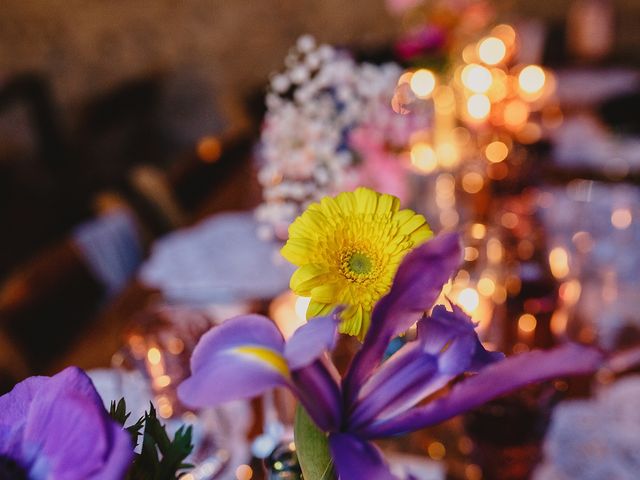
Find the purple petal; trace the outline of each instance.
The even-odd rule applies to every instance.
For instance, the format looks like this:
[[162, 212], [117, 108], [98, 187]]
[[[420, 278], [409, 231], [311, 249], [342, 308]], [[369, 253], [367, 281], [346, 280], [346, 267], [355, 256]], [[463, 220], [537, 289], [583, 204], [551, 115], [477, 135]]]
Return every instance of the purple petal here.
[[475, 331], [475, 326], [470, 317], [455, 305], [452, 305], [453, 311], [449, 311], [442, 305], [437, 305], [429, 316], [421, 320], [418, 324], [418, 336], [426, 351], [438, 357], [438, 363], [440, 371], [454, 376], [464, 372], [476, 372], [488, 364], [504, 358], [503, 354], [499, 352], [488, 352], [481, 343]]
[[346, 433], [334, 433], [329, 436], [330, 449], [336, 470], [341, 480], [398, 480], [392, 473], [383, 458], [379, 449], [369, 442], [364, 441], [353, 435]]
[[256, 315], [247, 315], [229, 320], [220, 326], [213, 328], [200, 339], [191, 358], [192, 375], [178, 387], [178, 396], [185, 405], [195, 408], [218, 405], [230, 400], [253, 397], [272, 387], [286, 384], [290, 374], [289, 369], [283, 354], [284, 342], [277, 328], [268, 318]]
[[339, 323], [339, 318], [335, 313], [328, 316], [314, 318], [296, 330], [292, 337], [288, 340], [285, 346], [285, 356], [292, 370], [298, 369], [306, 366], [312, 363], [319, 358], [326, 352], [332, 350], [336, 341], [337, 327]]
[[[432, 391], [432, 381], [439, 377], [437, 357], [425, 352], [419, 342], [411, 342], [403, 347], [377, 370], [364, 385], [361, 390], [348, 421], [349, 429], [356, 429], [367, 425], [375, 418], [381, 416], [387, 416], [413, 406]], [[437, 382], [437, 389], [442, 387], [441, 382]]]
[[0, 426], [9, 425], [26, 420], [26, 416], [30, 405], [33, 399], [45, 384], [50, 381], [50, 377], [39, 376], [31, 377], [19, 383], [7, 394], [0, 396]]
[[373, 311], [371, 325], [360, 351], [356, 354], [347, 374], [344, 385], [348, 401], [352, 401], [356, 398], [358, 391], [366, 379], [381, 360], [388, 345], [392, 338], [407, 329], [421, 318], [426, 310], [430, 309], [440, 293], [443, 286], [449, 279], [461, 261], [461, 252], [458, 234], [449, 234], [440, 235], [417, 248], [406, 256], [399, 268], [389, 293], [379, 301]]
[[50, 377], [31, 377], [19, 383], [8, 393], [0, 397], [0, 454], [12, 458], [19, 458], [21, 451], [21, 445], [23, 433], [26, 423], [28, 411], [32, 401], [45, 384], [50, 381]]
[[44, 391], [33, 400], [29, 413], [23, 439], [21, 459], [29, 466], [30, 478], [64, 478], [70, 480], [92, 478], [121, 478], [130, 466], [134, 454], [130, 436], [114, 421], [109, 418], [102, 404], [96, 406], [95, 399], [78, 392], [66, 392], [59, 395], [51, 395], [49, 391]]
[[326, 432], [339, 430], [342, 423], [342, 398], [339, 383], [339, 375], [331, 363], [323, 358], [305, 367], [291, 371], [294, 392], [309, 415], [320, 429]]
[[0, 453], [14, 458], [20, 454], [21, 442], [30, 408], [35, 398], [44, 397], [53, 403], [58, 396], [70, 393], [86, 399], [102, 409], [103, 404], [90, 379], [82, 370], [76, 367], [69, 367], [52, 377], [38, 376], [28, 378], [16, 385], [12, 391], [0, 397], [0, 428], [2, 432], [0, 440]]
[[109, 422], [107, 426], [111, 447], [108, 455], [104, 460], [104, 464], [99, 474], [95, 474], [91, 480], [107, 480], [124, 478], [126, 473], [131, 467], [134, 455], [133, 448], [130, 435], [122, 429], [120, 425], [114, 422]]
[[72, 392], [79, 396], [89, 399], [98, 406], [102, 406], [103, 404], [91, 380], [86, 373], [77, 367], [68, 367], [52, 377], [40, 376], [29, 377], [15, 386], [12, 391], [0, 397], [0, 425], [7, 421], [14, 422], [20, 419], [25, 419], [32, 400], [43, 393], [49, 396], [53, 396], [68, 392]]
[[508, 358], [488, 366], [474, 376], [464, 380], [453, 387], [450, 393], [422, 407], [415, 408], [388, 420], [374, 423], [362, 429], [361, 434], [368, 438], [376, 438], [409, 432], [435, 424], [481, 405], [493, 399], [526, 385], [563, 376], [587, 374], [594, 372], [602, 365], [603, 355], [595, 349], [575, 344], [567, 344], [548, 351], [535, 351]]
[[264, 316], [251, 314], [236, 317], [228, 320], [221, 325], [210, 329], [199, 341], [191, 357], [191, 367], [192, 371], [198, 370], [202, 364], [208, 362], [212, 352], [221, 349], [227, 349], [231, 347], [245, 345], [255, 345], [264, 347], [282, 353], [284, 342], [282, 335], [276, 326], [271, 320]]
[[371, 422], [376, 417], [380, 420], [393, 416], [408, 409], [445, 386], [459, 374], [470, 371], [476, 371], [488, 364], [505, 357], [500, 352], [487, 352], [478, 339], [473, 322], [464, 312], [455, 306], [448, 312], [444, 306], [435, 306], [431, 316], [421, 319], [418, 323], [418, 340], [408, 344], [377, 369], [363, 386], [358, 396], [355, 408], [349, 418], [350, 428], [357, 429]]

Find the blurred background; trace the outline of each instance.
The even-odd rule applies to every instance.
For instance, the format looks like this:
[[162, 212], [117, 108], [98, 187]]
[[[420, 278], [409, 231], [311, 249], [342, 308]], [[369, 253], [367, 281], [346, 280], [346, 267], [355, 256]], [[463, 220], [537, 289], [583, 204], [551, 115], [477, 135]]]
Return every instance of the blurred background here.
[[[0, 394], [28, 375], [53, 373], [72, 363], [86, 369], [114, 367], [145, 372], [165, 419], [181, 414], [167, 386], [176, 378], [168, 360], [158, 372], [155, 352], [180, 357], [205, 329], [235, 313], [252, 311], [295, 317], [295, 299], [286, 292], [290, 269], [280, 262], [270, 263], [278, 246], [264, 240], [251, 211], [261, 203], [268, 183], [259, 178], [266, 92], [274, 90], [274, 72], [282, 71], [289, 51], [303, 34], [350, 52], [357, 61], [399, 63], [398, 73], [430, 72], [464, 98], [468, 114], [448, 118], [435, 93], [424, 126], [434, 131], [457, 130], [455, 162], [433, 157], [440, 146], [437, 134], [404, 144], [410, 168], [408, 203], [424, 213], [435, 229], [459, 228], [466, 232], [465, 272], [449, 286], [455, 297], [480, 323], [486, 341], [510, 353], [573, 338], [615, 349], [636, 344], [638, 325], [640, 174], [640, 0], [441, 1], [431, 10], [419, 1], [330, 0], [288, 1], [277, 0], [101, 1], [2, 0], [0, 10]], [[526, 64], [542, 67], [544, 96], [517, 98], [526, 108], [524, 121], [473, 112], [471, 100], [480, 90], [455, 72], [476, 62], [500, 67], [525, 93], [536, 94], [543, 86], [527, 87], [519, 73]], [[495, 62], [465, 58], [464, 46], [496, 34], [495, 25], [508, 25], [519, 43]], [[418, 45], [416, 54], [401, 49], [423, 25], [451, 26], [445, 48]], [[462, 458], [472, 449], [457, 437], [412, 447], [435, 461], [444, 458], [448, 440]], [[483, 474], [462, 459], [449, 477], [477, 479]], [[408, 103], [431, 100], [432, 87], [421, 90], [416, 78]], [[260, 419], [246, 427], [253, 438], [261, 432]], [[176, 360], [177, 378], [184, 374], [184, 359]], [[528, 474], [505, 476], [495, 473], [485, 478], [526, 478]], [[401, 80], [388, 95], [402, 96]], [[488, 94], [494, 113], [500, 101]], [[254, 268], [258, 256], [270, 265]]]

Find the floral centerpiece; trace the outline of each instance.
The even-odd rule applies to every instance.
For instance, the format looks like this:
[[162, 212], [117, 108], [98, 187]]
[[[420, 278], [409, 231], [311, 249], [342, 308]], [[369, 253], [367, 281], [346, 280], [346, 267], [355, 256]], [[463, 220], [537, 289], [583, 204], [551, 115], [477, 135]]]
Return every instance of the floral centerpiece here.
[[[311, 297], [308, 320], [286, 343], [273, 321], [260, 315], [246, 315], [232, 319], [203, 335], [191, 358], [192, 375], [178, 387], [181, 400], [191, 407], [213, 406], [232, 399], [256, 396], [269, 388], [285, 386], [300, 400], [295, 427], [297, 449], [305, 479], [395, 479], [372, 440], [405, 433], [438, 423], [524, 385], [560, 376], [591, 373], [602, 363], [599, 351], [571, 343], [546, 352], [536, 351], [505, 359], [502, 353], [487, 351], [479, 340], [469, 317], [456, 305], [435, 305], [443, 287], [461, 262], [461, 248], [456, 233], [441, 234], [433, 238], [424, 218], [409, 210], [400, 210], [398, 198], [362, 188], [313, 203], [291, 226], [283, 254], [300, 268], [292, 275], [291, 286], [297, 292]], [[362, 345], [342, 378], [330, 358], [338, 330], [362, 338]], [[418, 335], [385, 361], [384, 356], [390, 341], [416, 323]]]
[[426, 110], [399, 116], [392, 108], [391, 103], [395, 86], [402, 72], [401, 67], [393, 63], [378, 65], [356, 62], [348, 52], [325, 45], [317, 45], [311, 36], [302, 36], [286, 58], [286, 70], [273, 76], [266, 99], [267, 109], [260, 141], [258, 179], [263, 188], [264, 201], [256, 211], [256, 217], [263, 223], [262, 236], [285, 238], [287, 227], [307, 205], [324, 197], [365, 185], [392, 193], [403, 199], [407, 197], [406, 170], [399, 163], [413, 133], [429, 126], [429, 114]]

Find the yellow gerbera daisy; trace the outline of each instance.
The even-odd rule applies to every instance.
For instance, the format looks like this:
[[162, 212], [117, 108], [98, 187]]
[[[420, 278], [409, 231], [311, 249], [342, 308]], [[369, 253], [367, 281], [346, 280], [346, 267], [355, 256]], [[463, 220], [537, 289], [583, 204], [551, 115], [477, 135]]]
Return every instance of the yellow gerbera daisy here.
[[290, 287], [296, 294], [311, 298], [307, 313], [307, 318], [328, 314], [337, 304], [347, 306], [342, 315], [341, 332], [358, 336], [361, 340], [368, 329], [374, 304], [390, 289], [393, 278], [402, 259], [411, 250], [431, 237], [432, 233], [423, 216], [407, 209], [399, 210], [399, 199], [391, 195], [378, 193], [366, 188], [359, 188], [352, 192], [341, 193], [334, 198], [326, 197], [311, 206], [289, 226], [289, 238], [281, 252], [284, 257], [298, 267], [290, 281]]

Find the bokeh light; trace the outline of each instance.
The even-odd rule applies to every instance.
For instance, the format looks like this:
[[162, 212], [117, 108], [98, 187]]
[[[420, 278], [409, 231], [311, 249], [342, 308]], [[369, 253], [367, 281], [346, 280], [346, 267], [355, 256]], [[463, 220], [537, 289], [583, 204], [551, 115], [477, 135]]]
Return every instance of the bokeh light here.
[[421, 98], [428, 98], [433, 92], [436, 85], [436, 79], [434, 74], [430, 70], [424, 69], [419, 69], [411, 76], [410, 85], [411, 89], [415, 94], [417, 96]]
[[467, 111], [470, 117], [475, 120], [483, 120], [487, 118], [491, 110], [491, 103], [487, 96], [482, 94], [473, 94], [467, 101]]
[[420, 142], [414, 145], [411, 150], [411, 163], [420, 173], [431, 173], [437, 166], [437, 158], [434, 150], [428, 143]]
[[495, 65], [503, 61], [506, 55], [507, 51], [505, 43], [501, 39], [494, 37], [487, 37], [480, 42], [478, 46], [478, 54], [483, 63], [490, 65]]
[[464, 289], [460, 291], [457, 297], [457, 301], [467, 313], [471, 314], [478, 308], [480, 300], [478, 292], [474, 288], [469, 287]]
[[631, 225], [632, 221], [632, 216], [631, 211], [627, 208], [617, 208], [612, 212], [611, 219], [611, 223], [616, 229], [623, 230], [627, 228]]
[[466, 65], [461, 74], [461, 79], [464, 86], [475, 93], [484, 93], [488, 91], [492, 84], [492, 77], [491, 73], [487, 68], [477, 64]]
[[518, 320], [518, 327], [521, 331], [526, 332], [532, 332], [536, 329], [537, 322], [536, 318], [532, 315], [527, 313], [520, 316]]
[[536, 65], [529, 65], [520, 72], [518, 76], [518, 83], [521, 90], [529, 94], [533, 94], [538, 92], [544, 88], [546, 76], [544, 70], [540, 67]]
[[484, 185], [484, 181], [483, 176], [476, 172], [467, 172], [462, 178], [462, 186], [465, 191], [472, 194], [478, 193], [482, 189]]
[[551, 271], [554, 277], [559, 278], [563, 278], [567, 276], [569, 272], [569, 260], [568, 255], [565, 249], [561, 247], [556, 247], [551, 250], [549, 257], [549, 262]]
[[501, 162], [506, 159], [509, 153], [509, 148], [504, 142], [500, 141], [494, 141], [486, 146], [485, 151], [485, 155], [488, 160], [493, 163], [497, 163]]

